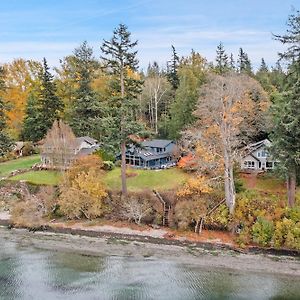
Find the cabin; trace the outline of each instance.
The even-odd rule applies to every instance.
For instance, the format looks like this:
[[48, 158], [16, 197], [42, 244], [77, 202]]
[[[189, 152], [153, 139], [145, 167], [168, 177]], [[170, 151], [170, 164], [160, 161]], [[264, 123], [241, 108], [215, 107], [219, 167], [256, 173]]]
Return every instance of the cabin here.
[[[132, 145], [126, 149], [126, 164], [137, 168], [158, 169], [162, 169], [171, 167], [176, 165], [177, 161], [175, 156], [176, 146], [175, 142], [171, 140], [154, 139], [152, 140], [146, 140], [142, 142], [138, 145]], [[118, 158], [120, 159], [120, 154]]]
[[57, 147], [49, 142], [45, 141], [42, 147], [41, 156], [41, 168], [52, 168], [54, 169], [59, 168], [64, 168], [69, 167], [73, 160], [77, 158], [92, 154], [94, 152], [99, 149], [99, 145], [96, 140], [92, 138], [87, 136], [77, 137], [73, 143], [68, 143], [68, 145], [59, 145], [60, 150], [57, 150]]
[[267, 139], [264, 139], [264, 140], [254, 143], [251, 144], [246, 147], [245, 150], [246, 155], [241, 159], [241, 169], [247, 171], [263, 171], [270, 170], [274, 169], [276, 165], [278, 162], [274, 160], [271, 156], [269, 152], [269, 147], [271, 146], [271, 142]]

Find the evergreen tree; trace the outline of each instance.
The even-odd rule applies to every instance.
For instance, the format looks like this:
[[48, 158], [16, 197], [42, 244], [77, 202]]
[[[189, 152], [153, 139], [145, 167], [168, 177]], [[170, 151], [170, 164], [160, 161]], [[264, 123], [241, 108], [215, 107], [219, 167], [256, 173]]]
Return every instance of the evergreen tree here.
[[[6, 118], [6, 114], [7, 106], [4, 102], [1, 96], [0, 97], [0, 157], [5, 155], [5, 154], [11, 150], [13, 143], [8, 134], [6, 130], [7, 129]], [[2, 67], [0, 67], [0, 91], [3, 91], [5, 88], [3, 79], [4, 71]]]
[[25, 114], [25, 118], [23, 123], [23, 127], [21, 135], [23, 140], [28, 141], [33, 141], [35, 142], [40, 140], [41, 138], [41, 134], [44, 130], [44, 127], [40, 120], [43, 119], [41, 115], [42, 111], [39, 107], [38, 99], [34, 93], [30, 93], [27, 100]]
[[76, 81], [78, 85], [78, 88], [75, 93], [75, 99], [71, 105], [70, 124], [76, 135], [79, 136], [88, 135], [96, 138], [95, 127], [102, 115], [102, 109], [99, 97], [93, 90], [91, 86], [95, 71], [97, 68], [98, 64], [94, 57], [92, 48], [88, 46], [86, 41], [79, 47], [74, 50], [74, 58], [76, 77]]
[[221, 41], [217, 47], [216, 54], [217, 54], [216, 59], [216, 65], [215, 69], [218, 74], [223, 74], [227, 71], [229, 70], [228, 56], [225, 52], [224, 46], [223, 45]]
[[49, 67], [45, 58], [43, 60], [43, 69], [40, 75], [41, 82], [41, 86], [36, 99], [34, 99], [33, 93], [29, 97], [30, 100], [27, 106], [27, 112], [24, 123], [23, 128], [23, 136], [27, 139], [31, 140], [35, 142], [41, 139], [46, 135], [47, 131], [51, 128], [54, 121], [59, 119], [60, 115], [63, 110], [63, 104], [61, 100], [57, 97], [56, 92], [56, 87], [53, 81], [53, 75], [49, 72]]
[[190, 56], [182, 60], [179, 71], [180, 84], [176, 92], [175, 101], [171, 104], [170, 109], [170, 118], [167, 125], [168, 131], [168, 137], [173, 139], [177, 139], [181, 136], [181, 131], [187, 126], [192, 124], [195, 120], [195, 116], [193, 115], [199, 96], [199, 88], [204, 82], [207, 70], [207, 66], [206, 61], [199, 53], [192, 52]]
[[172, 56], [171, 60], [168, 65], [168, 68], [167, 77], [169, 81], [172, 86], [173, 90], [175, 90], [178, 88], [179, 84], [178, 68], [179, 64], [179, 58], [176, 52], [176, 50], [174, 46], [172, 44]]
[[110, 103], [110, 108], [108, 109], [106, 118], [103, 118], [103, 124], [107, 125], [102, 127], [105, 132], [104, 136], [111, 137], [112, 140], [119, 142], [121, 150], [121, 167], [122, 193], [123, 197], [127, 195], [126, 173], [126, 145], [132, 142], [133, 135], [138, 134], [142, 128], [136, 119], [137, 103], [137, 95], [141, 93], [141, 89], [142, 81], [138, 79], [135, 73], [137, 71], [138, 61], [136, 57], [137, 53], [134, 49], [138, 41], [131, 41], [131, 35], [126, 25], [121, 24], [113, 31], [113, 37], [109, 40], [104, 40], [101, 49], [103, 53], [102, 57], [108, 69], [114, 76], [112, 97]]
[[261, 72], [268, 72], [269, 71], [266, 63], [265, 62], [264, 58], [261, 59], [261, 64], [259, 70]]
[[285, 52], [280, 54], [281, 58], [286, 60], [289, 64], [288, 81], [284, 92], [277, 97], [277, 101], [273, 104], [274, 120], [274, 128], [272, 136], [274, 156], [279, 160], [280, 166], [284, 171], [287, 177], [288, 199], [289, 206], [294, 206], [295, 202], [296, 180], [300, 167], [300, 111], [300, 38], [299, 34], [300, 30], [300, 11], [295, 11], [297, 12], [289, 16], [288, 21], [288, 28], [285, 35], [275, 35], [275, 38], [284, 44], [288, 44], [289, 46]]
[[232, 53], [231, 52], [229, 62], [229, 66], [230, 70], [235, 71], [236, 70], [235, 61]]
[[239, 49], [238, 60], [238, 69], [240, 73], [245, 73], [249, 75], [253, 74], [252, 73], [252, 68], [251, 63], [246, 52], [244, 52], [242, 48]]

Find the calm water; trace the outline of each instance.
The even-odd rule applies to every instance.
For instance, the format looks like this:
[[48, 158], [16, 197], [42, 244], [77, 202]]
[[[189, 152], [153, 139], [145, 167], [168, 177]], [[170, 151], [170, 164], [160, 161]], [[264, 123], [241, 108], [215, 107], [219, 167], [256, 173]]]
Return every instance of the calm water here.
[[9, 240], [5, 240], [0, 237], [0, 299], [40, 299], [44, 300], [51, 299], [300, 299], [300, 280], [267, 274], [241, 273], [217, 269], [203, 269], [165, 259], [121, 257], [117, 256], [93, 257], [66, 253], [45, 251], [29, 247], [22, 247], [17, 243]]

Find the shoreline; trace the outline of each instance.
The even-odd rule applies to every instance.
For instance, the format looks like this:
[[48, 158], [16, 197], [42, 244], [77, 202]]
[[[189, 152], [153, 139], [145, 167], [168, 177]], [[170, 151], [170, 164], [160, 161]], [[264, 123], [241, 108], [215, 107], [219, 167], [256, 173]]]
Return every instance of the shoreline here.
[[196, 243], [189, 243], [171, 240], [165, 240], [164, 244], [161, 238], [151, 238], [143, 236], [135, 236], [120, 234], [98, 232], [93, 236], [84, 235], [73, 231], [66, 232], [50, 231], [39, 231], [31, 232], [26, 229], [8, 229], [2, 226], [0, 229], [0, 237], [17, 242], [24, 246], [32, 247], [45, 250], [73, 253], [84, 255], [97, 256], [126, 256], [141, 259], [164, 259], [186, 264], [196, 267], [211, 268], [219, 268], [242, 272], [267, 273], [279, 275], [289, 275], [296, 276], [297, 280], [300, 279], [300, 261], [299, 256], [280, 256], [272, 254], [252, 252], [243, 252], [220, 245], [217, 247], [208, 247], [208, 245], [200, 245]]

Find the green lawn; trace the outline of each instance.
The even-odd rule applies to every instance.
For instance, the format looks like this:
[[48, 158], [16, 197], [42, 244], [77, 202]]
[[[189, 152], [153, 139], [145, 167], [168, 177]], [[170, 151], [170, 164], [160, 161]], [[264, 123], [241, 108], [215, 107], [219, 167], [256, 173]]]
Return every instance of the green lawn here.
[[31, 156], [20, 158], [2, 163], [0, 163], [0, 177], [5, 176], [6, 176], [11, 172], [15, 170], [18, 170], [25, 169], [29, 168], [40, 161], [40, 156], [38, 155], [33, 155]]
[[[173, 188], [184, 182], [188, 177], [189, 175], [178, 169], [172, 168], [173, 169], [161, 170], [146, 170], [130, 169], [126, 171], [129, 175], [127, 180], [128, 190], [133, 191], [137, 191], [145, 189], [150, 189], [165, 190]], [[31, 171], [21, 174], [15, 176], [9, 179], [15, 181], [24, 180], [35, 184], [39, 184], [54, 185], [58, 184], [61, 177], [61, 173], [59, 172], [43, 170], [44, 171]], [[107, 172], [104, 176], [104, 181], [109, 189], [121, 189], [121, 172], [120, 168], [117, 168], [112, 171]]]
[[[148, 170], [130, 169], [126, 172], [130, 175], [127, 180], [128, 190], [133, 191], [137, 191], [145, 189], [150, 189], [165, 190], [173, 188], [184, 182], [188, 178], [188, 174], [176, 168], [172, 168], [165, 170]], [[117, 168], [107, 173], [104, 180], [108, 187], [112, 189], [121, 189], [121, 172], [120, 168]]]
[[26, 181], [34, 184], [47, 185], [54, 185], [58, 184], [61, 177], [61, 173], [56, 171], [51, 171], [44, 170], [40, 171], [31, 171], [11, 177], [10, 180], [18, 181], [22, 180], [26, 180]]

